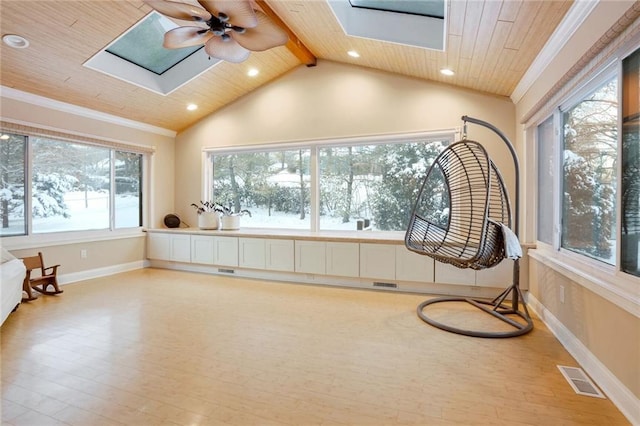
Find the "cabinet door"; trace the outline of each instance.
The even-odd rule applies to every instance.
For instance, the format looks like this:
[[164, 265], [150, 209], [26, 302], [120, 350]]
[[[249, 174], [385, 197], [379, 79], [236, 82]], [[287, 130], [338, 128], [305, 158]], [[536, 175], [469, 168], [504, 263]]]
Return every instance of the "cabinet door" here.
[[455, 267], [451, 265], [435, 261], [435, 282], [445, 284], [456, 284], [474, 286], [475, 284], [475, 271], [472, 269], [463, 269]]
[[198, 235], [192, 235], [191, 240], [191, 260], [193, 263], [206, 264], [210, 265], [214, 263], [214, 237], [210, 236]]
[[513, 280], [513, 271], [514, 261], [509, 259], [503, 259], [498, 265], [492, 268], [483, 270], [476, 271], [476, 285], [485, 287], [506, 288], [512, 284]]
[[170, 257], [172, 261], [183, 262], [191, 262], [191, 235], [171, 235], [170, 242], [171, 240], [171, 252]]
[[257, 238], [239, 238], [239, 266], [248, 268], [263, 269], [265, 268], [265, 240]]
[[147, 258], [151, 259], [162, 260], [170, 260], [171, 245], [170, 240], [170, 235], [162, 233], [147, 233]]
[[316, 274], [326, 274], [326, 242], [306, 241], [295, 241], [295, 271], [300, 272]]
[[390, 280], [394, 280], [396, 275], [396, 246], [387, 244], [377, 244], [368, 243], [364, 244], [360, 244], [360, 277], [369, 278]]
[[359, 277], [359, 243], [349, 243], [327, 242], [326, 245], [326, 274], [331, 275], [351, 277]]
[[396, 279], [406, 281], [429, 282], [434, 282], [434, 260], [429, 257], [415, 253], [409, 250], [403, 245], [398, 245], [396, 248]]
[[238, 237], [214, 237], [214, 264], [222, 266], [231, 266], [238, 267]]
[[284, 271], [289, 271], [293, 272], [295, 270], [294, 255], [294, 240], [267, 239], [265, 242], [265, 267], [267, 270]]

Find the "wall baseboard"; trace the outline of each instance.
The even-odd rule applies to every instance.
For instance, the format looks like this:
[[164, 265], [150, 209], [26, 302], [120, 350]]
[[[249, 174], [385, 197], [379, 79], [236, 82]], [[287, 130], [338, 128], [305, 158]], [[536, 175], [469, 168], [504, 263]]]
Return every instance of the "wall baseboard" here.
[[118, 273], [130, 271], [144, 268], [148, 266], [148, 261], [142, 260], [128, 263], [115, 265], [78, 272], [66, 274], [62, 274], [58, 276], [58, 284], [63, 285], [68, 284], [89, 279], [102, 277], [112, 275]]
[[549, 329], [565, 348], [578, 362], [581, 366], [633, 425], [640, 425], [640, 401], [601, 361], [559, 320], [541, 303], [531, 293], [527, 293], [527, 302], [529, 306]]

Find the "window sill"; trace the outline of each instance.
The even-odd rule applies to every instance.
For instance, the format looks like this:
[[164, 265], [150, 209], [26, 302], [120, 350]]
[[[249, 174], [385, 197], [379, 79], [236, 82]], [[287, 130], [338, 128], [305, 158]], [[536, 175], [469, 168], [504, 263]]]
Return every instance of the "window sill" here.
[[637, 317], [640, 318], [640, 279], [627, 274], [612, 271], [597, 264], [593, 261], [576, 259], [572, 256], [551, 249], [540, 248], [527, 251], [532, 258], [600, 296]]
[[253, 228], [242, 228], [239, 230], [203, 230], [196, 227], [191, 228], [153, 229], [147, 229], [146, 232], [152, 233], [156, 232], [167, 233], [180, 233], [200, 235], [230, 236], [252, 238], [294, 239], [299, 240], [328, 241], [355, 242], [372, 243], [404, 244], [405, 231], [319, 231], [315, 232], [303, 230], [283, 229]]
[[40, 234], [34, 234], [27, 236], [9, 236], [1, 238], [2, 247], [8, 250], [16, 250], [36, 248], [81, 243], [110, 240], [144, 237], [143, 228], [132, 228], [112, 231], [108, 230], [84, 231], [63, 232]]

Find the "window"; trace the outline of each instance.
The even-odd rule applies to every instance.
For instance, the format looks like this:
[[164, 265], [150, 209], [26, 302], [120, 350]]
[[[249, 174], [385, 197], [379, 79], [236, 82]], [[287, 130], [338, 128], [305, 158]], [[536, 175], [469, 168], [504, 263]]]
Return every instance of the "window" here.
[[246, 208], [251, 212], [251, 216], [244, 216], [242, 220], [243, 226], [270, 228], [310, 229], [310, 148], [301, 148], [288, 150], [218, 154], [212, 156], [213, 174], [213, 197], [217, 202], [229, 206], [234, 213]]
[[114, 199], [115, 223], [115, 228], [120, 228], [137, 227], [142, 225], [142, 188], [141, 184], [142, 168], [142, 154], [128, 152], [115, 151], [115, 195]]
[[[2, 213], [3, 219], [2, 236], [138, 227], [142, 225], [142, 200], [141, 193], [142, 171], [142, 154], [121, 151], [106, 147], [71, 142], [42, 137], [8, 134], [8, 138], [2, 140]], [[25, 176], [25, 170], [29, 170], [29, 175]]]
[[421, 142], [387, 143], [368, 145], [325, 147], [319, 149], [320, 163], [320, 229], [358, 229], [358, 219], [362, 220], [360, 227], [369, 225], [372, 229], [390, 231], [401, 231], [406, 230], [420, 187], [429, 167], [445, 146], [445, 141], [436, 141], [432, 143]]
[[[555, 162], [554, 147], [554, 128], [553, 117], [549, 117], [548, 119], [538, 126], [537, 132], [538, 162], [538, 188], [545, 188], [550, 189], [554, 187]], [[538, 219], [537, 234], [538, 240], [549, 244], [553, 244], [554, 203], [553, 196], [553, 192], [549, 190], [539, 190], [537, 204]]]
[[608, 80], [563, 114], [563, 220], [562, 247], [590, 256], [610, 264], [615, 264], [616, 212], [616, 165], [618, 141], [618, 81], [615, 77]]
[[2, 226], [0, 229], [0, 236], [25, 235], [27, 223], [26, 216], [25, 167], [26, 137], [19, 135], [8, 133], [3, 133], [0, 137], [0, 213], [2, 217]]
[[33, 232], [38, 233], [109, 228], [110, 168], [110, 149], [39, 138], [32, 138], [32, 180], [31, 184]]
[[640, 82], [640, 51], [637, 51], [623, 61], [622, 131], [621, 192], [621, 269], [626, 272], [640, 277], [640, 252], [639, 248], [640, 242], [640, 109], [639, 102], [640, 96], [639, 92]]
[[153, 12], [146, 17], [137, 25], [132, 28], [108, 47], [106, 51], [156, 74], [161, 75], [202, 47], [201, 45], [176, 49], [168, 49], [163, 47], [164, 34], [168, 31], [178, 27], [174, 22], [158, 13]]
[[639, 119], [640, 49], [626, 58], [612, 65], [590, 80], [586, 86], [573, 94], [555, 113], [537, 126], [537, 166], [538, 176], [537, 237], [539, 241], [576, 254], [601, 269], [603, 264], [611, 265], [617, 275], [619, 271], [639, 277], [640, 213], [640, 127]]
[[384, 231], [404, 231], [406, 227], [421, 184], [427, 170], [440, 151], [453, 140], [453, 132], [446, 135], [428, 136], [408, 140], [402, 137], [391, 137], [375, 141], [352, 143], [345, 141], [323, 144], [309, 144], [284, 150], [238, 151], [233, 152], [223, 151], [209, 153], [212, 182], [210, 192], [215, 201], [229, 206], [234, 211], [249, 209], [253, 215], [242, 217], [243, 226], [271, 228], [317, 230], [354, 230], [367, 228]]

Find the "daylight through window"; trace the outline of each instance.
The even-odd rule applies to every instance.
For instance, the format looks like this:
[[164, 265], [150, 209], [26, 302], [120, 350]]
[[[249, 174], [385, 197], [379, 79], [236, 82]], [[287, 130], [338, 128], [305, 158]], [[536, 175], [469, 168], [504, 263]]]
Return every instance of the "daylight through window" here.
[[[2, 170], [1, 194], [3, 223], [1, 236], [5, 236], [74, 231], [97, 230], [138, 227], [142, 225], [142, 154], [121, 151], [110, 148], [58, 140], [42, 137], [32, 137], [9, 134], [9, 138], [1, 140]], [[30, 170], [27, 178], [24, 170]]]
[[441, 150], [454, 139], [452, 133], [446, 136], [418, 138], [409, 141], [400, 139], [366, 143], [330, 145], [308, 145], [280, 151], [210, 152], [213, 182], [210, 192], [215, 200], [231, 207], [232, 212], [247, 208], [253, 215], [242, 219], [243, 227], [253, 227], [314, 230], [313, 224], [318, 222], [320, 230], [347, 230], [370, 229], [384, 231], [404, 231], [423, 178], [429, 166]]

